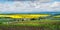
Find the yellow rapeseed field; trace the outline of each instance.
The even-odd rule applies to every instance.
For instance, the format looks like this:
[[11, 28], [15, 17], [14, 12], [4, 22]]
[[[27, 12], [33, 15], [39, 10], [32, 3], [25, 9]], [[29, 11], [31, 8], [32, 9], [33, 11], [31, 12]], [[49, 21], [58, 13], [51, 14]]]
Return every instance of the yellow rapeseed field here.
[[26, 14], [28, 15], [22, 14], [19, 14], [15, 15], [0, 15], [0, 17], [6, 17], [17, 18], [34, 18], [43, 17], [48, 16], [50, 15], [46, 15], [34, 14]]

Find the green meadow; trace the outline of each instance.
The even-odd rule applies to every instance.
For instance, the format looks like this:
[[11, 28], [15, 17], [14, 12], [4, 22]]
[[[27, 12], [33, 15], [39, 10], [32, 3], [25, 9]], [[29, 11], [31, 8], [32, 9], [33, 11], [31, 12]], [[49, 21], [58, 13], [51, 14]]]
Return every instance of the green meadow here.
[[18, 19], [14, 18], [11, 20], [9, 19], [12, 19], [8, 17], [6, 18], [7, 17], [1, 18], [0, 16], [0, 29], [2, 30], [2, 26], [3, 28], [6, 27], [5, 29], [7, 30], [7, 27], [12, 28], [16, 28], [17, 26], [19, 30], [20, 27], [20, 30], [22, 26], [24, 30], [25, 27], [26, 29], [27, 30], [27, 28], [34, 27], [39, 27], [39, 29], [46, 30], [60, 30], [60, 19], [59, 15], [55, 16], [49, 16], [36, 18], [34, 19], [35, 18], [31, 19], [32, 18], [28, 19], [24, 19], [24, 17], [22, 22], [22, 20], [17, 18]]

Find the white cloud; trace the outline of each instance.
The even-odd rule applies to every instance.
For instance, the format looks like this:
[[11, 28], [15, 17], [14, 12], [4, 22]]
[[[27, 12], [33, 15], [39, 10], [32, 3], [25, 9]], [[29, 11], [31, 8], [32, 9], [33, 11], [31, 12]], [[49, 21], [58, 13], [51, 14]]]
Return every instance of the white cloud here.
[[[0, 12], [12, 12], [14, 13], [21, 12], [19, 13], [24, 12], [37, 12], [50, 11], [60, 11], [60, 2], [56, 2], [48, 3], [43, 3], [39, 2], [42, 0], [33, 2], [29, 1], [16, 1], [11, 3], [13, 4], [6, 3], [2, 4], [4, 3], [0, 3]], [[43, 0], [41, 1], [45, 2]]]
[[51, 7], [59, 7], [60, 6], [60, 2], [56, 2], [52, 3]]
[[50, 7], [51, 9], [56, 11], [60, 11], [60, 2], [55, 2], [51, 4]]

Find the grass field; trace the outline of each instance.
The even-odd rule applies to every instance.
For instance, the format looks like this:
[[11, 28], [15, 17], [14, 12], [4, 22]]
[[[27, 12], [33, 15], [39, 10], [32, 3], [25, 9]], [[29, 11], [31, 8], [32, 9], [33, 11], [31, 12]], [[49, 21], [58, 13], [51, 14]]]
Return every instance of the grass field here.
[[[38, 21], [28, 21], [18, 22], [14, 22], [6, 24], [0, 24], [1, 27], [0, 28], [4, 27], [2, 28], [7, 27], [14, 29], [17, 27], [19, 27], [16, 29], [22, 29], [20, 28], [26, 29], [24, 28], [29, 29], [31, 27], [32, 28], [33, 26], [33, 30], [36, 26], [37, 30], [39, 27], [39, 30], [41, 29], [44, 30], [42, 29], [46, 30], [50, 29], [48, 30], [60, 30], [60, 20], [42, 20]], [[6, 30], [8, 29], [6, 28], [5, 28]], [[31, 30], [32, 30], [32, 29], [31, 28]]]
[[[25, 21], [13, 22], [15, 21], [11, 22], [8, 22], [7, 19], [5, 23], [3, 19], [2, 23], [0, 20], [1, 23], [0, 24], [0, 30], [60, 30], [60, 20], [56, 20], [46, 19], [41, 19], [43, 20], [38, 20], [26, 21]], [[43, 17], [47, 16], [46, 17], [51, 15], [40, 15], [42, 14], [37, 15], [33, 14], [34, 15], [24, 15], [20, 14], [22, 15], [0, 15], [0, 17], [5, 17], [18, 18], [24, 18], [22, 17], [26, 18], [30, 18], [34, 17], [33, 18], [39, 17]], [[59, 18], [58, 15], [57, 17]], [[55, 15], [54, 17], [56, 17]]]
[[52, 25], [57, 24], [55, 25], [60, 25], [60, 20], [38, 20], [40, 21], [37, 20], [35, 21], [25, 21], [21, 22], [23, 21], [19, 22], [14, 22], [6, 24], [8, 25], [17, 25], [21, 26], [19, 25], [24, 26], [38, 26], [46, 24], [46, 25], [51, 24]]

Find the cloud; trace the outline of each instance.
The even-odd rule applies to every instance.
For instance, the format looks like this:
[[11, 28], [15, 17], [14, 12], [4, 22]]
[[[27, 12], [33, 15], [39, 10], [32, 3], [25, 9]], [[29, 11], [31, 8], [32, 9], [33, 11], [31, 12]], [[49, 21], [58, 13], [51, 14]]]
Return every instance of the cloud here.
[[[0, 3], [0, 13], [25, 13], [38, 12], [44, 12], [48, 11], [49, 12], [56, 11], [60, 11], [60, 2], [57, 2], [57, 1], [50, 3], [52, 2], [42, 3], [45, 2], [43, 0], [39, 0], [40, 1], [34, 1], [35, 2], [29, 1], [16, 1], [12, 2], [12, 4], [7, 2], [5, 3]], [[39, 2], [42, 1], [44, 2]]]
[[55, 2], [50, 5], [51, 9], [56, 11], [60, 11], [60, 2]]
[[5, 0], [8, 1], [53, 1], [51, 0]]

